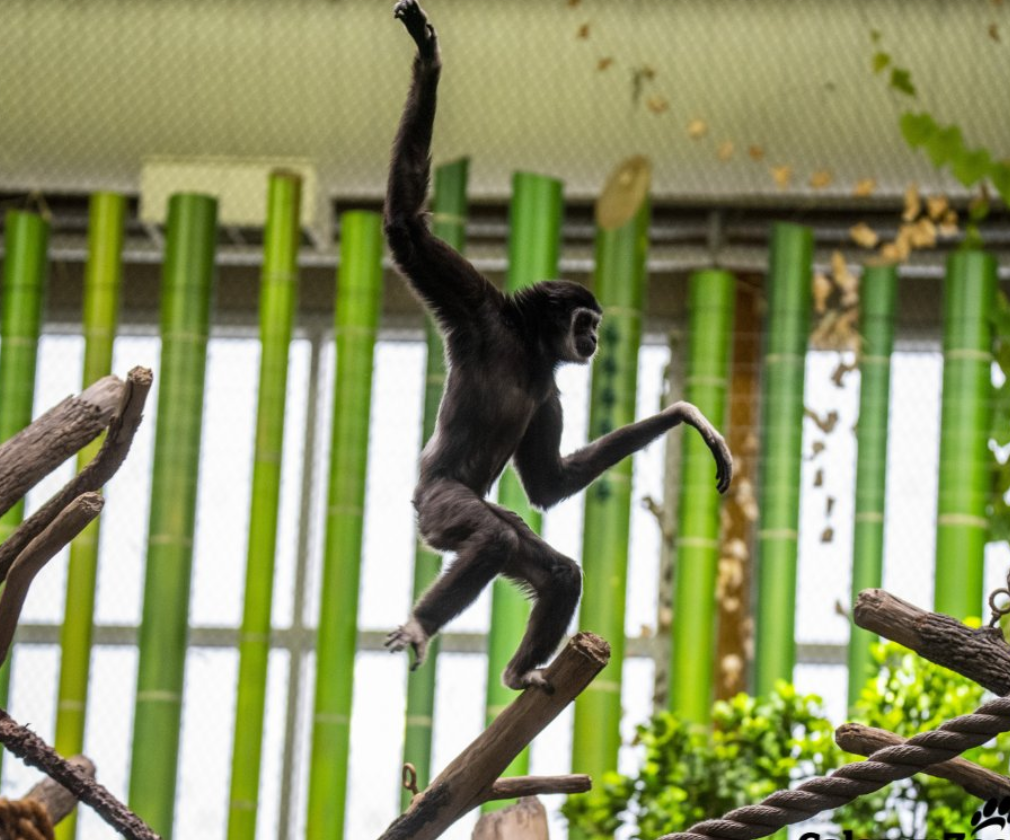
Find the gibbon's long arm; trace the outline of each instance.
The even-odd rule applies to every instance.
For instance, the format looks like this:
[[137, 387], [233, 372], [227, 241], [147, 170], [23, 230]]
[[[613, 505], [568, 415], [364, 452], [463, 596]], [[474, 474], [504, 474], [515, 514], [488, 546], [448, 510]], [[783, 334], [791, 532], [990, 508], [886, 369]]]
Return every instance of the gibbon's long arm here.
[[732, 456], [723, 438], [695, 406], [684, 402], [675, 403], [657, 414], [610, 432], [569, 455], [562, 457], [559, 450], [562, 427], [562, 413], [559, 399], [555, 396], [544, 404], [534, 417], [514, 456], [514, 463], [531, 503], [540, 508], [548, 508], [583, 489], [606, 470], [645, 446], [670, 429], [682, 423], [692, 426], [700, 432], [715, 459], [717, 487], [720, 493], [725, 492], [730, 483], [732, 472]]
[[414, 61], [412, 83], [393, 147], [384, 213], [385, 233], [396, 264], [413, 289], [432, 312], [444, 330], [451, 331], [452, 325], [478, 317], [489, 303], [501, 304], [504, 296], [459, 253], [430, 233], [423, 209], [430, 176], [430, 150], [441, 64], [436, 33], [414, 0], [401, 0], [394, 8], [394, 15], [402, 21], [419, 48]]

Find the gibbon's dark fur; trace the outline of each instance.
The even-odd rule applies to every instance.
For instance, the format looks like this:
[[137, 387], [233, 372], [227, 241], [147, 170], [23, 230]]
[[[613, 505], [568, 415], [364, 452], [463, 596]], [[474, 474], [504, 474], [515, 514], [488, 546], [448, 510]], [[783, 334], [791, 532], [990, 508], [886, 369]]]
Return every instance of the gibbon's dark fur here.
[[716, 457], [718, 490], [729, 487], [732, 459], [721, 436], [692, 404], [678, 403], [656, 415], [611, 432], [570, 455], [561, 457], [562, 411], [554, 375], [559, 363], [589, 363], [596, 350], [602, 309], [593, 295], [579, 284], [558, 280], [542, 282], [511, 295], [501, 293], [458, 253], [430, 233], [423, 211], [429, 178], [429, 156], [441, 64], [436, 33], [415, 0], [400, 0], [393, 9], [417, 44], [412, 83], [393, 148], [384, 218], [386, 236], [398, 269], [437, 322], [445, 340], [448, 374], [435, 432], [424, 448], [414, 500], [421, 536], [434, 550], [457, 553], [455, 559], [416, 604], [407, 623], [390, 634], [385, 645], [393, 651], [413, 648], [416, 668], [424, 659], [429, 639], [464, 609], [499, 574], [522, 586], [534, 602], [526, 633], [501, 679], [514, 690], [536, 685], [550, 689], [538, 667], [549, 659], [565, 634], [581, 593], [581, 571], [578, 565], [549, 546], [514, 513], [484, 499], [511, 458], [532, 505], [545, 509], [584, 488], [604, 471], [682, 421], [697, 428]]

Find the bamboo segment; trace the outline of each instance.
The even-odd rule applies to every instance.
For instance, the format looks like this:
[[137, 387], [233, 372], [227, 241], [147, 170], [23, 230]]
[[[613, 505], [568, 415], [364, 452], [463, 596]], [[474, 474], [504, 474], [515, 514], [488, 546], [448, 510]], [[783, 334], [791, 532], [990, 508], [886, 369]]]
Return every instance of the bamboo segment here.
[[[513, 175], [509, 227], [508, 269], [506, 279], [506, 292], [513, 292], [530, 285], [557, 277], [563, 209], [563, 182], [549, 177], [519, 171]], [[488, 726], [514, 699], [517, 693], [501, 684], [501, 675], [522, 638], [530, 613], [529, 604], [514, 585], [499, 577], [493, 583], [491, 624], [488, 640], [488, 670], [486, 704], [486, 722]], [[530, 506], [515, 471], [509, 466], [499, 483], [499, 503], [515, 511], [537, 532], [541, 530], [542, 516]], [[529, 768], [529, 751], [525, 748], [507, 769], [505, 775], [527, 775]], [[487, 802], [482, 808], [486, 811], [507, 807], [509, 800]]]
[[808, 227], [779, 223], [773, 227], [768, 295], [768, 317], [764, 358], [763, 407], [759, 501], [758, 567], [758, 589], [755, 642], [755, 692], [767, 696], [778, 679], [791, 680], [795, 657], [794, 623], [795, 619], [805, 359], [809, 330], [813, 236]]
[[214, 272], [217, 202], [213, 197], [196, 194], [177, 194], [170, 198], [162, 284], [160, 385], [155, 441], [143, 614], [140, 630], [137, 691], [130, 782], [130, 806], [166, 840], [172, 836], [186, 651], [206, 359]]
[[278, 525], [289, 351], [297, 302], [300, 231], [301, 178], [294, 173], [274, 172], [269, 179], [263, 265], [260, 295], [260, 329], [261, 349], [255, 451], [253, 470], [244, 609], [240, 646], [240, 658], [229, 806], [228, 840], [255, 840], [258, 808], [275, 559]]
[[[407, 700], [403, 761], [415, 767], [419, 789], [426, 787], [431, 777], [432, 734], [434, 714], [435, 682], [439, 640], [437, 635], [429, 645], [426, 666], [408, 675]], [[464, 249], [467, 207], [466, 194], [469, 160], [464, 158], [438, 167], [435, 172], [433, 227], [435, 235], [460, 252]], [[427, 441], [433, 433], [445, 379], [444, 349], [439, 334], [429, 315], [426, 321], [427, 352], [422, 440]], [[415, 552], [413, 600], [417, 600], [438, 575], [440, 568], [440, 555], [427, 550], [419, 540]], [[403, 789], [401, 803], [403, 810], [410, 804], [411, 792]]]
[[[5, 255], [0, 296], [0, 442], [6, 441], [31, 422], [38, 350], [47, 269], [49, 224], [37, 214], [23, 211], [8, 211], [5, 218]], [[23, 498], [0, 517], [0, 542], [5, 541], [21, 522], [24, 514]], [[0, 707], [7, 707], [12, 656], [0, 668]]]
[[942, 400], [934, 610], [961, 619], [980, 616], [983, 608], [984, 550], [988, 535], [986, 508], [991, 478], [991, 458], [988, 449], [992, 399], [992, 327], [989, 319], [995, 305], [997, 261], [989, 254], [979, 251], [958, 251], [948, 258], [945, 289], [943, 395]]
[[[713, 478], [715, 469], [710, 451], [701, 437], [686, 430], [682, 437], [682, 464], [675, 578], [670, 691], [670, 707], [683, 719], [703, 724], [710, 721], [715, 663], [716, 581], [719, 560], [720, 498]], [[684, 399], [695, 405], [719, 429], [725, 429], [728, 412], [728, 394], [736, 289], [735, 277], [724, 270], [697, 271], [690, 277], [687, 370]]]
[[[83, 752], [96, 585], [100, 520], [96, 519], [71, 543], [65, 615], [61, 633], [61, 655], [55, 748], [63, 756], [75, 755]], [[127, 204], [125, 196], [113, 193], [96, 193], [91, 197], [89, 212], [88, 258], [85, 268], [83, 323], [85, 342], [83, 384], [85, 388], [111, 372], [114, 340], [118, 323], [122, 282], [122, 251]], [[74, 809], [55, 829], [57, 840], [71, 840], [76, 834], [76, 813]], [[104, 439], [103, 434], [79, 452], [77, 459], [78, 472], [95, 457]]]
[[[857, 452], [852, 584], [851, 589], [853, 604], [861, 591], [882, 586], [888, 426], [890, 395], [890, 367], [894, 336], [898, 275], [896, 265], [867, 267], [862, 277], [860, 289], [861, 308], [860, 329], [863, 339], [862, 355], [860, 359], [860, 405], [857, 429]], [[874, 673], [869, 649], [878, 637], [852, 625], [848, 648], [848, 701], [850, 706], [855, 703], [865, 683]]]
[[336, 368], [328, 502], [316, 663], [316, 683], [308, 798], [307, 840], [337, 840], [343, 836], [346, 809], [349, 741], [357, 627], [357, 619], [374, 348], [382, 299], [382, 226], [379, 214], [354, 210], [343, 214], [341, 222], [341, 255], [337, 285], [336, 322]]
[[[583, 537], [584, 590], [578, 627], [611, 640], [611, 659], [601, 675], [576, 701], [571, 770], [600, 778], [604, 772], [616, 769], [620, 743], [621, 687], [624, 652], [628, 546], [632, 482], [632, 458], [626, 459], [606, 472], [585, 491]], [[648, 184], [648, 163], [640, 157], [626, 162], [612, 176], [597, 207], [594, 289], [604, 311], [598, 356], [593, 365], [589, 425], [590, 440], [635, 420], [638, 363], [647, 279], [645, 268], [651, 210], [647, 190], [640, 190], [636, 204], [619, 227], [606, 227], [608, 199], [620, 198], [626, 186], [639, 187], [643, 176]]]

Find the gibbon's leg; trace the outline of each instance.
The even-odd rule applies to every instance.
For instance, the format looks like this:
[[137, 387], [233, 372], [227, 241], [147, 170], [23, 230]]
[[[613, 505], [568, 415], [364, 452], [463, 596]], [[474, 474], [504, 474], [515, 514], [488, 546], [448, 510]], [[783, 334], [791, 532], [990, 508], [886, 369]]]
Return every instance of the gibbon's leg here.
[[523, 536], [522, 549], [511, 557], [503, 573], [531, 593], [534, 603], [524, 636], [515, 654], [502, 674], [502, 682], [510, 688], [518, 690], [531, 686], [539, 686], [550, 692], [551, 688], [539, 667], [553, 655], [567, 630], [580, 598], [582, 586], [582, 571], [576, 562], [558, 552], [527, 528]]

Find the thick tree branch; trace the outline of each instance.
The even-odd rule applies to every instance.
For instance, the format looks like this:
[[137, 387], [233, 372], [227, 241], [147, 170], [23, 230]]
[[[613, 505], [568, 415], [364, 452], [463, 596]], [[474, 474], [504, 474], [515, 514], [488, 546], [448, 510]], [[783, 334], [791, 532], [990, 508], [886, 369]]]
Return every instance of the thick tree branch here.
[[27, 545], [12, 565], [0, 597], [0, 664], [6, 659], [30, 585], [36, 575], [50, 559], [79, 534], [101, 511], [105, 501], [98, 492], [91, 492], [80, 496], [63, 509], [45, 529]]
[[[958, 785], [970, 794], [983, 800], [1001, 799], [1010, 795], [1010, 778], [1000, 775], [962, 758], [956, 758], [922, 769], [927, 774], [948, 780]], [[835, 740], [842, 749], [858, 755], [867, 756], [880, 749], [905, 743], [906, 739], [886, 730], [868, 727], [857, 723], [846, 723], [836, 729]]]
[[901, 644], [927, 659], [967, 677], [999, 696], [1010, 694], [1010, 648], [999, 629], [986, 627], [974, 629], [946, 615], [926, 611], [879, 589], [867, 589], [858, 594], [853, 613], [854, 621], [858, 626]]
[[380, 840], [434, 840], [464, 814], [490, 798], [500, 775], [519, 752], [557, 716], [595, 677], [609, 661], [610, 649], [606, 641], [592, 634], [580, 633], [575, 636], [547, 669], [546, 677], [554, 690], [551, 695], [538, 688], [527, 689], [492, 722], [411, 804], [406, 812], [390, 825]]
[[37, 768], [59, 783], [81, 802], [93, 808], [103, 820], [128, 840], [161, 840], [136, 814], [119, 801], [102, 785], [89, 776], [81, 767], [61, 757], [34, 733], [17, 723], [4, 711], [0, 708], [0, 741], [6, 749], [23, 760], [27, 765]]
[[152, 383], [151, 370], [138, 367], [129, 372], [115, 416], [109, 426], [108, 433], [100, 451], [86, 467], [34, 514], [22, 523], [0, 547], [0, 581], [5, 579], [14, 561], [28, 543], [42, 532], [72, 500], [85, 493], [100, 490], [116, 472], [127, 455], [135, 433], [141, 421], [144, 403]]
[[124, 385], [116, 376], [107, 376], [92, 385], [79, 395], [66, 398], [34, 421], [27, 427], [0, 445], [0, 515], [6, 512], [46, 475], [94, 439], [109, 423], [120, 401]]
[[[66, 818], [78, 804], [77, 798], [68, 790], [50, 777], [45, 776], [28, 791], [23, 798], [34, 800], [44, 806], [54, 825]], [[68, 759], [68, 764], [78, 768], [86, 777], [93, 778], [95, 774], [95, 767], [92, 761], [84, 756], [75, 756]]]

